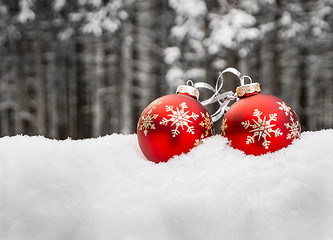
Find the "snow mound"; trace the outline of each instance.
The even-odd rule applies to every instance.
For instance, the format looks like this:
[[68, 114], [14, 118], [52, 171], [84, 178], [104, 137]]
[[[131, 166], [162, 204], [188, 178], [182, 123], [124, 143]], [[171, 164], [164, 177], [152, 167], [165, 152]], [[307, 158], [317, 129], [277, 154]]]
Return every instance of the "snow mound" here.
[[95, 139], [58, 141], [39, 137], [18, 136], [0, 138], [0, 240], [7, 240], [102, 240], [106, 239], [141, 240], [200, 240], [214, 239], [221, 240], [299, 240], [324, 240], [333, 239], [333, 129], [314, 132], [306, 132], [292, 145], [275, 153], [258, 157], [248, 156], [237, 150], [230, 148], [224, 138], [216, 136], [210, 138], [187, 154], [174, 158], [167, 163], [155, 164], [146, 160], [138, 147], [136, 135], [119, 135], [115, 134]]

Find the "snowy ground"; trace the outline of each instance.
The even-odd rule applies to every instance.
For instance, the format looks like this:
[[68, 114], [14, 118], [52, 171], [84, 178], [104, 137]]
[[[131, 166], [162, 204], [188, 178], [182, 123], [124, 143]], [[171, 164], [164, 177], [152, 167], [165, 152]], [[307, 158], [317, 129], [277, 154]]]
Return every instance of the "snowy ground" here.
[[155, 164], [145, 160], [138, 147], [135, 135], [113, 135], [99, 138], [76, 141], [71, 140], [59, 141], [27, 136], [5, 137], [0, 139], [0, 240], [105, 240], [163, 240], [208, 240], [212, 239], [221, 240], [333, 240], [333, 129], [314, 132], [305, 132], [295, 144], [278, 152], [259, 157], [248, 156], [227, 146], [226, 140], [219, 136], [210, 138], [187, 154], [173, 159], [169, 163]]

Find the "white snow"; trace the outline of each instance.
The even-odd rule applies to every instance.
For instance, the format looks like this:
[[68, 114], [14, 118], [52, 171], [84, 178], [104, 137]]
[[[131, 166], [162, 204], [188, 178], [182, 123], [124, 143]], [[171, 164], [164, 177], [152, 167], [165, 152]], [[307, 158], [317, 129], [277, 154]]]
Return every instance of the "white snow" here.
[[210, 22], [210, 27], [212, 32], [209, 38], [205, 39], [205, 43], [208, 49], [211, 54], [215, 54], [223, 47], [234, 49], [240, 44], [248, 41], [253, 40], [259, 37], [259, 30], [255, 27], [256, 19], [251, 15], [242, 10], [238, 9], [232, 9], [226, 14], [222, 16], [217, 14], [210, 14], [211, 21]]
[[36, 19], [35, 18], [35, 14], [31, 9], [33, 6], [33, 1], [31, 0], [20, 0], [19, 3], [19, 8], [20, 10], [17, 16], [18, 23], [19, 22], [24, 23], [28, 21]]
[[58, 12], [62, 10], [66, 4], [66, 1], [64, 0], [54, 0], [52, 4], [53, 9]]
[[168, 88], [172, 89], [176, 89], [178, 85], [184, 84], [184, 82], [186, 81], [182, 80], [187, 78], [184, 78], [184, 72], [180, 67], [176, 66], [174, 66], [169, 69], [166, 75], [166, 79], [170, 87]]
[[215, 136], [205, 140], [203, 144], [193, 149], [190, 153], [174, 158], [167, 163], [157, 164], [147, 161], [141, 153], [137, 143], [136, 135], [119, 135], [115, 134], [95, 139], [55, 141], [40, 137], [17, 136], [0, 138], [0, 240], [53, 240], [57, 239], [86, 240], [122, 239], [127, 240], [188, 240], [202, 239], [245, 240], [328, 240], [333, 238], [333, 130], [322, 131], [302, 133], [301, 139], [287, 148], [275, 153], [258, 157], [248, 156], [228, 146], [226, 140], [220, 136]]
[[181, 55], [181, 52], [179, 48], [177, 47], [169, 47], [164, 50], [164, 61], [168, 64], [170, 65], [173, 64], [180, 59]]
[[203, 24], [204, 26], [204, 20], [207, 13], [207, 7], [205, 1], [199, 0], [169, 0], [169, 6], [174, 10], [176, 14], [175, 23], [176, 25], [171, 28], [170, 33], [171, 31], [171, 36], [182, 42], [187, 35], [192, 41], [191, 45], [196, 41], [200, 41], [204, 38], [205, 34]]
[[177, 13], [179, 15], [186, 17], [196, 18], [204, 16], [207, 12], [207, 7], [205, 1], [199, 0], [169, 0], [169, 4]]

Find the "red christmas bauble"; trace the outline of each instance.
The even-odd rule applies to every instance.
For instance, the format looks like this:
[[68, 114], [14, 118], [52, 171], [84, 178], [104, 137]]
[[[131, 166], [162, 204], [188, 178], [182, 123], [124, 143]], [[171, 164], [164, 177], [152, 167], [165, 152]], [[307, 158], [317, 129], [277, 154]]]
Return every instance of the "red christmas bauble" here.
[[260, 94], [260, 88], [258, 83], [253, 83], [242, 86], [237, 92], [240, 98], [239, 101], [235, 102], [226, 113], [222, 121], [221, 134], [228, 139], [229, 145], [244, 152], [249, 155], [261, 155], [270, 152], [274, 152], [286, 147], [292, 143], [294, 139], [299, 138], [301, 133], [300, 125], [296, 113], [289, 105], [279, 98], [271, 95], [264, 94]]
[[160, 97], [147, 106], [142, 113], [137, 126], [137, 136], [139, 145], [143, 153], [147, 159], [156, 163], [162, 162], [166, 162], [174, 156], [189, 152], [194, 147], [200, 144], [204, 138], [214, 135], [214, 126], [210, 115], [203, 105], [195, 99], [195, 97], [185, 92]]

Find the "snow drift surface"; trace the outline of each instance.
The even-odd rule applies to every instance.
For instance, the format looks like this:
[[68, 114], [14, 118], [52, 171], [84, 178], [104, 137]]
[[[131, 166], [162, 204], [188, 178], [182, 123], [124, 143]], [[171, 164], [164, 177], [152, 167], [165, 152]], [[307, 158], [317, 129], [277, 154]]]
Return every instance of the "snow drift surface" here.
[[240, 151], [230, 148], [224, 138], [216, 136], [210, 138], [187, 154], [175, 158], [167, 163], [157, 164], [147, 161], [141, 153], [137, 144], [136, 135], [113, 135], [95, 139], [55, 141], [40, 137], [17, 136], [0, 138], [0, 240], [52, 240], [56, 239], [85, 240], [123, 239], [128, 240], [187, 240], [206, 239], [231, 240], [273, 240], [277, 239], [282, 240], [328, 240], [333, 238], [333, 129], [315, 132], [305, 132], [299, 140], [289, 147], [278, 152], [258, 157], [246, 156]]

